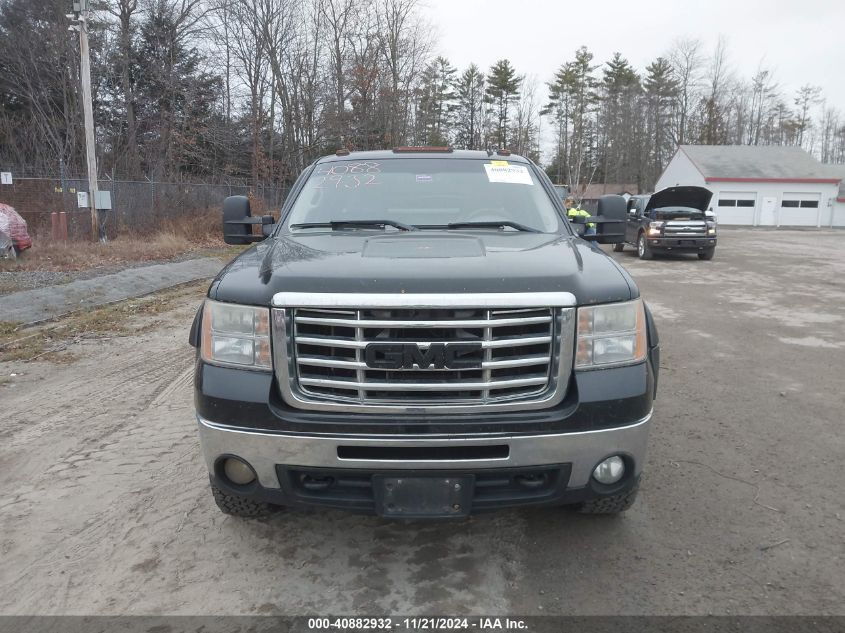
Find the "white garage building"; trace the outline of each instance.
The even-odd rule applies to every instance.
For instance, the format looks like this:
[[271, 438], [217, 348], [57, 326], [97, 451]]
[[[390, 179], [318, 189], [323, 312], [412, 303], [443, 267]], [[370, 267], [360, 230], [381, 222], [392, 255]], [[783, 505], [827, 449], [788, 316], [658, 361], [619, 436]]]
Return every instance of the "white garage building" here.
[[678, 185], [695, 185], [707, 187], [714, 193], [712, 207], [720, 224], [758, 226], [794, 226], [817, 227], [845, 226], [845, 207], [840, 212], [840, 184], [845, 174], [839, 173], [835, 166], [822, 164], [801, 148], [789, 146], [737, 146], [681, 145], [656, 183], [655, 191]]
[[833, 226], [845, 226], [845, 164], [830, 164], [825, 166], [827, 166], [832, 177], [837, 177], [841, 178], [838, 194], [833, 206]]

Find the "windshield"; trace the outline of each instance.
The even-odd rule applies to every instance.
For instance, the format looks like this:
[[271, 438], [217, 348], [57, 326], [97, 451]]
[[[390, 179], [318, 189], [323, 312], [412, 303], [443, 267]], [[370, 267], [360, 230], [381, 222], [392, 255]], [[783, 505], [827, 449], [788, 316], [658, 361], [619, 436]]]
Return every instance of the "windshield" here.
[[550, 198], [528, 165], [499, 160], [412, 158], [392, 158], [372, 161], [354, 160], [335, 161], [318, 165], [310, 176], [287, 217], [285, 225], [290, 231], [308, 230], [297, 225], [334, 222], [338, 226], [345, 222], [386, 221], [422, 228], [427, 226], [443, 228], [450, 224], [467, 223], [492, 223], [488, 226], [458, 227], [480, 230], [514, 230], [506, 226], [493, 227], [496, 222], [508, 222], [542, 232], [556, 232], [560, 230], [560, 218]]
[[657, 209], [652, 209], [650, 213], [654, 220], [702, 220], [706, 217], [703, 211], [689, 207], [677, 207], [664, 207]]

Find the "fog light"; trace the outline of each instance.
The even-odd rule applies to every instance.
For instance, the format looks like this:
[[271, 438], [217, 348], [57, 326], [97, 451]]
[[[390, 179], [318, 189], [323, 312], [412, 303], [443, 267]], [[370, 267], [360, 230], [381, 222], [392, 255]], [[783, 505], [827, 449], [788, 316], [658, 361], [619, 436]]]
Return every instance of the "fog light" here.
[[255, 478], [255, 474], [251, 467], [244, 461], [238, 458], [229, 457], [225, 459], [223, 471], [228, 480], [237, 485], [245, 485], [251, 483]]
[[593, 472], [593, 478], [600, 483], [608, 485], [616, 483], [621, 479], [625, 472], [625, 467], [623, 459], [619, 456], [613, 456], [606, 459], [597, 465]]

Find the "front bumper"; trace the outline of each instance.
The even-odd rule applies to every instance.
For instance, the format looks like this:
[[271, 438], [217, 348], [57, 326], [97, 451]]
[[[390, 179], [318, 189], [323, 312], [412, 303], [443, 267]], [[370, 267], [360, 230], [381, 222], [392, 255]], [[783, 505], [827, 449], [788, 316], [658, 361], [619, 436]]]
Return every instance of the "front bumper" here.
[[699, 252], [715, 248], [717, 244], [717, 239], [715, 236], [709, 237], [685, 238], [681, 237], [655, 237], [647, 236], [648, 244], [652, 250]]
[[[284, 506], [327, 506], [371, 512], [376, 509], [372, 480], [380, 476], [468, 476], [478, 483], [471, 507], [475, 511], [515, 505], [539, 504], [548, 505], [575, 503], [592, 498], [622, 493], [636, 484], [644, 464], [651, 413], [646, 417], [619, 428], [559, 434], [456, 437], [336, 436], [302, 435], [244, 430], [225, 426], [197, 417], [201, 444], [212, 482], [226, 492]], [[615, 453], [624, 457], [627, 466], [625, 478], [611, 486], [600, 485], [590, 476], [598, 462]], [[244, 486], [231, 484], [222, 472], [222, 460], [227, 456], [236, 456], [251, 464], [258, 480]]]
[[[647, 361], [636, 365], [574, 372], [563, 401], [550, 409], [449, 414], [410, 409], [400, 415], [338, 411], [310, 411], [291, 408], [279, 396], [279, 389], [271, 372], [248, 371], [210, 365], [197, 358], [195, 377], [195, 402], [201, 443], [212, 483], [227, 493], [284, 506], [323, 506], [378, 513], [376, 482], [385, 478], [456, 477], [473, 482], [472, 511], [520, 505], [563, 505], [623, 493], [635, 486], [644, 464], [653, 400], [656, 393], [659, 363], [659, 345], [652, 318], [647, 311], [650, 346]], [[613, 486], [601, 485], [590, 477], [597, 463], [611, 455], [622, 455], [626, 463], [626, 476]], [[226, 479], [221, 465], [226, 456], [238, 456], [249, 463], [258, 477], [248, 485], [237, 486]]]

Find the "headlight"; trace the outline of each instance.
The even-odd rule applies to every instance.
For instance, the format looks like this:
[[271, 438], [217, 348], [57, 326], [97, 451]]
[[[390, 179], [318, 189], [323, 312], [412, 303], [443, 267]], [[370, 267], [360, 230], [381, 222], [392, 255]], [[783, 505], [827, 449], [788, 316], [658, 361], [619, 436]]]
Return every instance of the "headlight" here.
[[716, 223], [714, 222], [707, 222], [707, 234], [710, 235], [716, 235]]
[[643, 361], [646, 355], [646, 336], [644, 307], [640, 298], [629, 302], [582, 307], [578, 308], [578, 330], [577, 334], [576, 369], [583, 369], [632, 364]]
[[649, 224], [649, 235], [659, 235], [664, 224], [664, 221], [651, 221]]
[[202, 320], [201, 358], [208, 363], [258, 369], [272, 369], [269, 320], [269, 308], [264, 308], [224, 303], [206, 300], [204, 306]]

